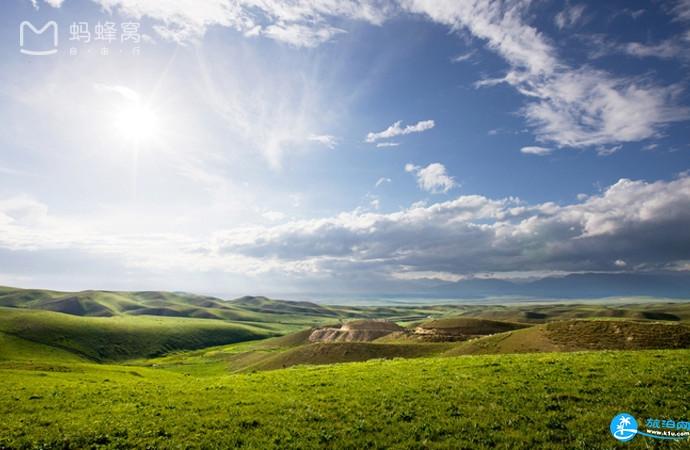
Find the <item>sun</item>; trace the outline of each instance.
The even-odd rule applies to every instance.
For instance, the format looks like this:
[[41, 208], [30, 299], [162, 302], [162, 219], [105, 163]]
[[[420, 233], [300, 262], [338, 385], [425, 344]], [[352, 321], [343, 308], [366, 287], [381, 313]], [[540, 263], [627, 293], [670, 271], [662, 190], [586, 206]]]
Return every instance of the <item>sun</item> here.
[[157, 138], [160, 133], [158, 115], [152, 108], [147, 105], [140, 102], [132, 102], [132, 103], [120, 109], [116, 112], [114, 120], [115, 130], [119, 135], [128, 140], [138, 143], [142, 143], [149, 142]]

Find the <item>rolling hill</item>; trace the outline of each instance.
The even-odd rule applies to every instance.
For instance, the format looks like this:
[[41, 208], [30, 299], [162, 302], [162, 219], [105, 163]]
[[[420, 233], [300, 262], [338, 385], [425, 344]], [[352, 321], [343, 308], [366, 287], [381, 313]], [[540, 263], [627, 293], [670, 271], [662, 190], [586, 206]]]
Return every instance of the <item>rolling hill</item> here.
[[635, 322], [619, 320], [570, 320], [549, 323], [462, 342], [445, 354], [450, 356], [470, 354], [493, 354], [572, 351], [660, 349], [690, 348], [690, 327], [683, 324], [672, 324], [653, 322]]
[[0, 312], [0, 333], [25, 341], [55, 348], [95, 361], [107, 361], [156, 356], [183, 349], [195, 349], [217, 345], [265, 338], [284, 333], [285, 329], [277, 325], [234, 323], [225, 321], [202, 319], [155, 317], [118, 316], [114, 317], [83, 317], [54, 312], [16, 309], [1, 307]]
[[[609, 448], [612, 443], [607, 431], [612, 416], [624, 405], [641, 418], [685, 410], [685, 391], [668, 388], [686, 382], [690, 342], [689, 305], [681, 303], [628, 304], [474, 305], [343, 307], [249, 297], [228, 301], [183, 293], [86, 291], [75, 293], [0, 288], [0, 369], [4, 389], [0, 391], [0, 448], [479, 448]], [[310, 341], [316, 331], [327, 329], [351, 334], [358, 339], [342, 342]], [[680, 448], [683, 443], [669, 443], [668, 448]]]
[[[234, 344], [188, 353], [182, 353], [137, 363], [149, 366], [153, 364], [163, 367], [184, 372], [200, 364], [215, 373], [262, 370], [271, 370], [299, 365], [323, 365], [374, 359], [415, 358], [429, 356], [455, 356], [479, 354], [498, 354], [617, 350], [667, 349], [690, 348], [690, 326], [674, 323], [615, 320], [570, 320], [532, 326], [485, 320], [461, 318], [457, 319], [446, 319], [442, 322], [429, 321], [429, 325], [446, 325], [455, 331], [459, 325], [465, 333], [469, 331], [485, 335], [459, 341], [455, 336], [440, 336], [436, 339], [427, 339], [427, 335], [417, 335], [412, 328], [404, 332], [393, 332], [375, 340], [354, 342], [332, 341], [313, 342], [310, 338], [316, 329], [308, 329], [278, 337], [245, 344]], [[512, 331], [492, 333], [507, 328]]]

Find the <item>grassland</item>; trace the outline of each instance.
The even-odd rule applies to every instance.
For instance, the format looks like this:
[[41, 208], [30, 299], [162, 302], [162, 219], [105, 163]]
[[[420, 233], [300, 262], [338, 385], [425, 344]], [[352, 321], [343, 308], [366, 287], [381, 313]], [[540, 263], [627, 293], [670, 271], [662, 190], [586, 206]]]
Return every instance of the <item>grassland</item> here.
[[[141, 448], [354, 448], [530, 448], [614, 449], [616, 442], [607, 431], [610, 419], [624, 410], [643, 420], [648, 417], [686, 419], [690, 414], [686, 393], [690, 385], [690, 305], [686, 303], [485, 306], [447, 305], [428, 307], [340, 307], [248, 297], [228, 301], [182, 293], [89, 291], [68, 293], [0, 288], [0, 434], [0, 449]], [[323, 342], [310, 340], [316, 327], [362, 318], [389, 318], [408, 328], [368, 342]], [[631, 448], [687, 448], [688, 442], [654, 442], [640, 438], [624, 445]]]
[[[607, 430], [610, 419], [623, 408], [638, 417], [687, 417], [689, 410], [687, 400], [689, 350], [665, 351], [564, 353], [560, 354], [475, 356], [382, 361], [296, 368], [247, 374], [183, 374], [161, 369], [76, 363], [54, 372], [28, 363], [2, 368], [3, 389], [0, 399], [0, 448], [335, 448], [531, 448], [614, 449], [615, 442]], [[651, 443], [639, 439], [625, 445], [629, 448], [644, 448]], [[663, 448], [686, 448], [687, 443], [664, 443]]]
[[9, 308], [0, 308], [0, 334], [20, 339], [29, 343], [41, 344], [65, 351], [95, 361], [105, 361], [120, 360], [161, 355], [180, 349], [192, 349], [274, 336], [285, 332], [290, 329], [284, 326], [261, 323], [235, 323], [217, 320], [180, 318], [135, 316], [109, 317], [82, 317], [59, 313]]

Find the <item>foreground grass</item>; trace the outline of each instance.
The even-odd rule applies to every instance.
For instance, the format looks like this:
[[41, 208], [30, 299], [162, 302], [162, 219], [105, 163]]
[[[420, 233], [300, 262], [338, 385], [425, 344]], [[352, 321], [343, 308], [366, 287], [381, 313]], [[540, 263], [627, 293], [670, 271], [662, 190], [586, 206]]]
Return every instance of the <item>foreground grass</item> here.
[[[301, 448], [568, 448], [579, 449], [615, 448], [617, 443], [608, 432], [609, 420], [619, 411], [628, 411], [643, 421], [647, 417], [685, 419], [690, 415], [687, 400], [690, 350], [601, 352], [473, 356], [368, 362], [315, 367], [300, 367], [261, 373], [205, 376], [186, 375], [162, 369], [66, 362], [54, 367], [37, 366], [28, 361], [0, 362], [0, 376], [3, 382], [0, 394], [0, 448]], [[646, 448], [655, 444], [640, 437], [624, 446], [631, 448]], [[686, 443], [657, 443], [662, 448], [686, 448]]]

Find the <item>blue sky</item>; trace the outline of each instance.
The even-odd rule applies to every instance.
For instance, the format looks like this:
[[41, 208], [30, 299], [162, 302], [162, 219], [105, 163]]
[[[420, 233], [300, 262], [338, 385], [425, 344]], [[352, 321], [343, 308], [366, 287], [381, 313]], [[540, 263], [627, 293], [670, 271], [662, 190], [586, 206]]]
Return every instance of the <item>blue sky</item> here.
[[[687, 73], [690, 60], [690, 4], [687, 0], [606, 2], [399, 0], [249, 0], [245, 1], [13, 0], [3, 3], [0, 18], [0, 120], [0, 284], [61, 289], [170, 289], [229, 295], [252, 293], [289, 296], [445, 295], [473, 282], [520, 283], [585, 274], [640, 276], [664, 274], [685, 278], [690, 267], [690, 102]], [[24, 20], [38, 27], [55, 20], [60, 38], [54, 55], [36, 56], [20, 53], [19, 32]], [[53, 48], [48, 32], [36, 35], [26, 30], [25, 49]], [[115, 42], [95, 41], [97, 25], [111, 22], [118, 33]], [[71, 40], [70, 24], [82, 22], [91, 34], [91, 42]], [[136, 23], [138, 41], [122, 39], [122, 25]]]

